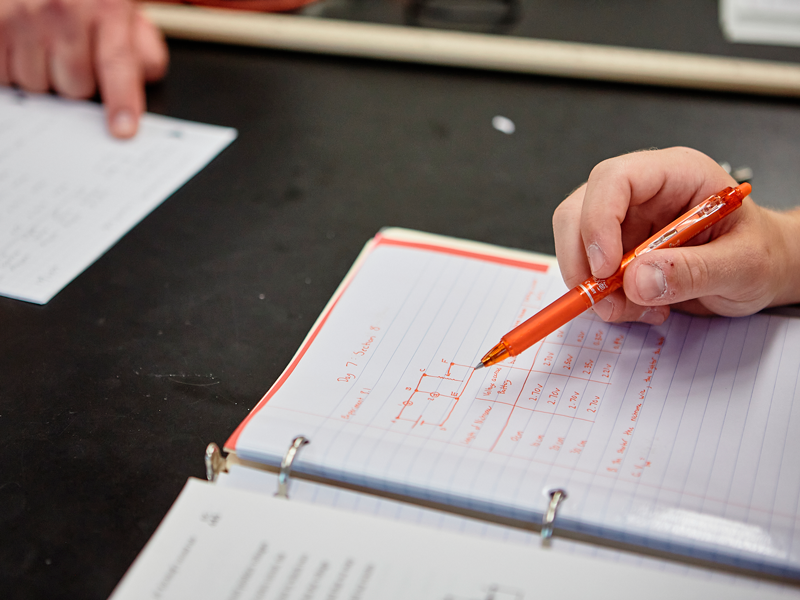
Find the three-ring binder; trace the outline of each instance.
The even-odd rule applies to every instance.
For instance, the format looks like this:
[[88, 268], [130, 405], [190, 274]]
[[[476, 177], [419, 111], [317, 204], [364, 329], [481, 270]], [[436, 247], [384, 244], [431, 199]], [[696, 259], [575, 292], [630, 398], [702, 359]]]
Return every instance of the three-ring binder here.
[[[283, 457], [278, 475], [278, 485], [275, 495], [276, 497], [288, 499], [288, 490], [290, 477], [292, 466], [299, 450], [302, 446], [310, 442], [305, 436], [297, 436], [293, 440]], [[212, 442], [208, 444], [205, 452], [204, 459], [207, 480], [214, 483], [218, 478], [219, 474], [227, 471], [227, 462], [218, 445]]]
[[549, 492], [550, 500], [548, 507], [544, 515], [542, 523], [541, 534], [542, 541], [547, 544], [552, 537], [553, 533], [554, 524], [558, 508], [561, 502], [567, 498], [567, 495], [565, 491], [561, 489], [554, 489]]
[[280, 470], [278, 476], [278, 486], [275, 497], [288, 499], [288, 491], [289, 479], [292, 465], [300, 448], [304, 445], [309, 443], [309, 440], [303, 436], [298, 436], [293, 439], [292, 443], [282, 459]]
[[226, 462], [218, 445], [212, 442], [207, 445], [204, 458], [207, 480], [211, 482], [216, 481], [220, 473], [226, 471]]
[[[278, 485], [274, 497], [288, 499], [288, 489], [290, 481], [291, 469], [301, 447], [311, 442], [304, 436], [297, 436], [293, 440], [282, 459], [278, 476]], [[541, 537], [543, 543], [548, 544], [553, 534], [555, 520], [559, 506], [568, 496], [565, 490], [557, 488], [548, 492], [550, 500], [542, 520]], [[204, 459], [207, 479], [211, 482], [216, 481], [220, 473], [227, 471], [227, 464], [218, 445], [212, 442], [207, 446]]]

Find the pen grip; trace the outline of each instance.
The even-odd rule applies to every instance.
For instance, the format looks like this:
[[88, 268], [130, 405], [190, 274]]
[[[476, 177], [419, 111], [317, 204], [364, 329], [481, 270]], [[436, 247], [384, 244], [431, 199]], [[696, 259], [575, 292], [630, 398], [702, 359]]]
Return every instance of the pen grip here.
[[511, 356], [516, 356], [557, 329], [581, 314], [591, 306], [591, 300], [578, 288], [574, 288], [529, 319], [524, 322], [508, 333], [501, 340], [506, 346]]

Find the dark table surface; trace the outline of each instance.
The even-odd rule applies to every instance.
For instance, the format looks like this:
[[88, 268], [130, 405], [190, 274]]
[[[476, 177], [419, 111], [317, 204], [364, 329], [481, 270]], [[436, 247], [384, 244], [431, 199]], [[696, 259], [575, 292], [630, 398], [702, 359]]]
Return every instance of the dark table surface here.
[[[796, 205], [800, 174], [800, 104], [794, 100], [661, 89], [323, 57], [182, 42], [170, 44], [173, 62], [167, 79], [147, 92], [151, 112], [238, 128], [240, 138], [43, 308], [0, 297], [0, 598], [105, 598], [157, 527], [189, 475], [203, 477], [202, 455], [208, 441], [223, 442], [281, 372], [364, 243], [382, 227], [392, 225], [552, 253], [552, 210], [603, 159], [642, 148], [689, 145], [736, 166], [751, 166], [755, 199], [780, 208]], [[513, 119], [517, 132], [506, 136], [490, 126], [495, 114]], [[718, 31], [709, 18], [710, 2], [702, 3], [708, 31]], [[609, 2], [630, 7], [647, 3]], [[798, 51], [777, 49], [786, 57]]]

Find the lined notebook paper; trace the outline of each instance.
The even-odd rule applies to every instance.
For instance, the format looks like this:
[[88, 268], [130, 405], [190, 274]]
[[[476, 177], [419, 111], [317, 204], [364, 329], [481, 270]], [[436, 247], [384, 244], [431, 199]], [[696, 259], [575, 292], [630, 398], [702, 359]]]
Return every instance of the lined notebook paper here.
[[137, 137], [125, 141], [113, 139], [107, 131], [102, 106], [92, 102], [72, 101], [47, 95], [30, 95], [0, 86], [0, 294], [40, 304], [46, 303], [172, 193], [200, 170], [236, 137], [235, 129], [189, 122], [150, 114], [143, 115]]
[[540, 521], [551, 489], [562, 488], [569, 494], [557, 517], [560, 528], [795, 577], [800, 576], [800, 542], [796, 528], [800, 495], [800, 414], [793, 407], [798, 395], [800, 321], [786, 317], [761, 315], [741, 319], [699, 318], [676, 314], [661, 326], [607, 324], [586, 313], [515, 359], [477, 372], [470, 367], [506, 332], [566, 290], [551, 259], [390, 229], [370, 245], [283, 375], [227, 444], [242, 458], [277, 464], [294, 436], [303, 434], [311, 440], [296, 464], [297, 471], [509, 518]]

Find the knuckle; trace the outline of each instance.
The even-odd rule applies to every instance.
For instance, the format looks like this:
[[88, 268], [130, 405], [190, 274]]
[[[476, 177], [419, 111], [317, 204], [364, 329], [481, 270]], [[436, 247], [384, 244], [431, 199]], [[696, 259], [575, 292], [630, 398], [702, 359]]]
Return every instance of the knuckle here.
[[688, 291], [695, 295], [699, 295], [701, 291], [705, 289], [709, 281], [709, 267], [705, 259], [701, 256], [697, 256], [697, 260], [688, 262], [686, 270], [687, 282]]
[[626, 309], [627, 301], [612, 301], [612, 310], [605, 321], [609, 322], [613, 322], [613, 323], [626, 321], [626, 313], [628, 312]]
[[555, 230], [559, 229], [565, 224], [569, 221], [569, 214], [570, 212], [567, 206], [565, 206], [566, 200], [556, 207], [553, 213], [552, 224]]
[[589, 180], [599, 179], [605, 177], [610, 173], [614, 172], [617, 168], [617, 165], [621, 157], [613, 157], [615, 158], [605, 159], [593, 167], [590, 173]]
[[703, 295], [709, 281], [710, 269], [705, 259], [700, 255], [694, 254], [690, 259], [688, 254], [680, 251], [675, 253], [664, 263], [662, 269], [665, 273], [667, 281], [666, 290], [666, 296], [670, 304], [676, 302], [698, 297]]
[[6, 8], [2, 11], [4, 19], [8, 21], [12, 27], [18, 28], [24, 26], [29, 26], [30, 21], [34, 19], [38, 12], [38, 7], [32, 3], [22, 2], [18, 2], [13, 5]]
[[97, 0], [96, 4], [98, 11], [106, 15], [124, 12], [131, 7], [129, 0]]
[[132, 58], [131, 50], [123, 45], [116, 44], [97, 56], [97, 65], [102, 70], [116, 70], [122, 67], [128, 66], [129, 62]]
[[749, 283], [748, 287], [755, 296], [760, 297], [768, 293], [775, 269], [780, 266], [780, 258], [773, 255], [773, 246], [765, 240], [759, 240], [750, 248], [744, 260], [744, 271], [746, 279]]
[[609, 308], [603, 311], [601, 318], [607, 322], [622, 322], [636, 319], [632, 316], [633, 312], [629, 308], [634, 305], [622, 292], [618, 291], [613, 293], [606, 298]]
[[567, 199], [560, 204], [555, 210], [552, 217], [552, 223], [554, 235], [557, 242], [564, 241], [571, 236], [575, 236], [579, 235], [579, 226], [581, 219], [581, 205]]
[[154, 56], [149, 56], [143, 61], [143, 68], [145, 72], [145, 76], [148, 81], [154, 81], [163, 77], [167, 70], [169, 61], [166, 52], [162, 52]]
[[563, 260], [559, 260], [559, 267], [566, 286], [571, 288], [585, 280], [585, 276], [582, 275], [579, 266], [565, 264]]
[[696, 149], [684, 146], [675, 146], [665, 150], [666, 152], [671, 153], [677, 153], [687, 155], [689, 155], [693, 158], [708, 158], [706, 155]]
[[614, 308], [608, 320], [608, 322], [616, 323], [637, 321], [639, 317], [646, 308], [637, 305], [628, 299], [623, 301], [614, 303]]
[[641, 168], [642, 160], [649, 160], [645, 155], [659, 151], [654, 148], [640, 150], [603, 160], [592, 169], [589, 179], [590, 181], [609, 180], [618, 180], [623, 181], [627, 180], [629, 174]]
[[77, 0], [45, 0], [43, 7], [49, 12], [55, 15], [64, 15], [71, 12], [77, 8]]
[[33, 93], [46, 93], [49, 89], [48, 82], [42, 78], [29, 78], [17, 77], [15, 82], [25, 91]]
[[98, 70], [103, 71], [107, 73], [111, 71], [126, 74], [134, 68], [135, 60], [135, 55], [130, 45], [125, 43], [125, 41], [119, 39], [99, 50], [96, 56], [96, 63]]
[[59, 92], [66, 97], [78, 99], [89, 98], [95, 93], [95, 84], [93, 73], [85, 68], [84, 65], [73, 62], [62, 63], [60, 72], [54, 70], [53, 77], [55, 86]]

